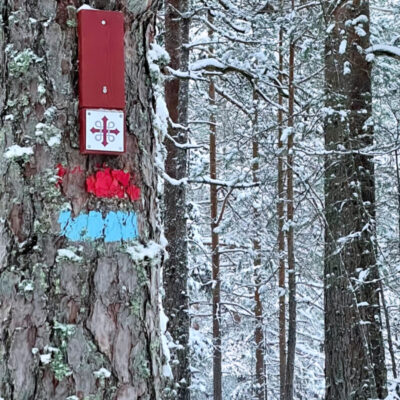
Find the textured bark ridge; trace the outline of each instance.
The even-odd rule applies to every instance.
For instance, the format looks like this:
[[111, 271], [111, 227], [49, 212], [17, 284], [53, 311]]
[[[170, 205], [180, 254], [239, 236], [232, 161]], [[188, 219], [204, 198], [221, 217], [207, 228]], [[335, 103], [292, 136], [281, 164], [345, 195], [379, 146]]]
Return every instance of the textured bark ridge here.
[[[159, 319], [159, 272], [162, 261], [157, 203], [157, 178], [154, 167], [157, 140], [152, 124], [153, 102], [146, 52], [153, 35], [155, 1], [91, 1], [89, 5], [99, 9], [122, 10], [125, 14], [127, 152], [124, 156], [81, 156], [78, 149], [76, 9], [81, 5], [81, 1], [29, 0], [0, 0], [0, 154], [0, 397], [8, 400], [109, 399], [127, 400], [160, 398], [161, 370]], [[73, 216], [95, 210], [105, 214], [110, 211], [135, 212], [138, 219], [139, 241], [106, 243], [102, 240], [73, 242], [60, 235], [59, 216], [62, 209], [70, 209]], [[86, 192], [85, 179], [105, 165], [114, 169], [123, 170], [135, 176], [134, 184], [142, 189], [140, 200], [133, 202], [128, 198], [97, 198]], [[67, 171], [61, 181], [57, 173], [57, 164], [62, 164]]]
[[375, 190], [373, 157], [361, 154], [362, 150], [373, 144], [373, 128], [371, 122], [372, 107], [371, 96], [371, 64], [367, 62], [364, 50], [369, 47], [369, 1], [354, 1], [336, 4], [329, 1], [325, 2], [325, 10], [329, 18], [329, 32], [326, 42], [326, 120], [325, 139], [326, 149], [332, 152], [326, 159], [325, 186], [326, 217], [325, 258], [325, 310], [326, 400], [366, 400], [372, 398], [386, 398], [386, 369], [381, 327], [379, 292], [379, 273], [376, 265], [375, 248]]
[[[164, 212], [165, 234], [168, 244], [167, 249], [169, 256], [165, 263], [163, 273], [163, 280], [165, 289], [164, 304], [165, 310], [168, 317], [168, 330], [175, 344], [171, 354], [171, 363], [174, 380], [165, 393], [168, 398], [184, 400], [190, 399], [189, 337], [189, 302], [187, 290], [188, 264], [188, 256], [186, 218], [186, 188], [182, 185], [172, 185], [166, 181], [164, 192]], [[189, 19], [180, 19], [178, 11], [182, 13], [188, 10], [188, 0], [167, 0], [165, 4], [165, 45], [170, 58], [170, 67], [176, 70], [187, 70], [188, 64], [188, 50], [181, 45], [189, 42]], [[165, 165], [165, 170], [168, 175], [178, 180], [187, 176], [187, 150], [178, 147], [176, 143], [183, 144], [187, 143], [187, 132], [169, 126], [167, 134], [174, 139], [166, 138], [165, 143], [167, 154]], [[188, 120], [188, 82], [174, 78], [166, 81], [165, 86], [166, 103], [171, 121], [186, 127]]]

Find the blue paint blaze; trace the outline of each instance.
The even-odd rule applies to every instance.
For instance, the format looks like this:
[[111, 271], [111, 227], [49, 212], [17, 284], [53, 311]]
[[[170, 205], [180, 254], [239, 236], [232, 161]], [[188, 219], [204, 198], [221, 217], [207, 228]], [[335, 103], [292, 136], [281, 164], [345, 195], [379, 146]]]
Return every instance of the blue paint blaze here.
[[135, 212], [110, 211], [104, 219], [100, 212], [96, 211], [90, 211], [89, 214], [81, 214], [73, 219], [70, 211], [65, 210], [61, 212], [58, 221], [61, 228], [61, 235], [65, 236], [71, 241], [94, 240], [104, 238], [104, 242], [128, 241], [138, 238], [137, 218]]
[[90, 211], [88, 217], [87, 231], [85, 237], [85, 239], [98, 239], [102, 237], [103, 235], [104, 225], [104, 221], [101, 213], [97, 211]]
[[112, 242], [117, 241], [122, 239], [122, 226], [119, 222], [116, 212], [109, 212], [105, 220], [105, 241], [108, 242]]

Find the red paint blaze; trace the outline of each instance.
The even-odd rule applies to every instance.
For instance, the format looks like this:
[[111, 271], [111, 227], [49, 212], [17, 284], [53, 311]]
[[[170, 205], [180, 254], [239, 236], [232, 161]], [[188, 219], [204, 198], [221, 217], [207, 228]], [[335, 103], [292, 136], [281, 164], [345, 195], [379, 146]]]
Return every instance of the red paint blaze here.
[[130, 182], [133, 177], [127, 172], [120, 170], [112, 170], [109, 168], [105, 168], [86, 178], [86, 185], [88, 193], [91, 193], [98, 197], [109, 198], [124, 198], [126, 194], [132, 202], [140, 198], [140, 188], [130, 183]]
[[68, 177], [68, 175], [82, 173], [84, 172], [79, 165], [70, 170], [66, 169], [60, 162], [56, 167], [57, 171], [57, 176], [59, 177], [56, 184], [57, 187], [61, 187], [63, 183], [64, 178]]
[[58, 163], [56, 167], [58, 171], [57, 174], [59, 178], [58, 179], [56, 186], [60, 186], [62, 182], [63, 178], [67, 172], [66, 168], [64, 168], [62, 164]]

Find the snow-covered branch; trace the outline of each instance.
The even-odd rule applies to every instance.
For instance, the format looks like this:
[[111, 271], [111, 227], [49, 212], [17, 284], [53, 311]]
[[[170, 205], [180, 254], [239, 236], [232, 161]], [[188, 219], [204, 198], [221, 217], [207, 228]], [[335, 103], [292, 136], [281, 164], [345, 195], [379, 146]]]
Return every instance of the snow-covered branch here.
[[400, 60], [400, 48], [396, 46], [384, 44], [377, 44], [379, 45], [374, 45], [365, 50], [367, 54], [372, 54], [376, 56], [386, 56]]

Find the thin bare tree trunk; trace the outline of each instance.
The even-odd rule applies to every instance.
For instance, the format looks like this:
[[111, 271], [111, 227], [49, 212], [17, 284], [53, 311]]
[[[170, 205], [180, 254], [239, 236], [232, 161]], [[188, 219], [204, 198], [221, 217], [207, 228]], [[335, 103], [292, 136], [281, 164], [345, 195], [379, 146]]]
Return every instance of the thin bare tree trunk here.
[[[285, 272], [285, 235], [283, 230], [285, 217], [284, 209], [285, 189], [285, 181], [284, 162], [282, 154], [283, 149], [282, 136], [283, 112], [281, 108], [278, 111], [278, 200], [277, 205], [278, 227], [278, 250], [279, 270], [278, 274], [279, 296], [279, 343], [280, 399], [284, 400], [285, 392], [286, 358], [286, 307], [285, 303], [286, 297]], [[279, 69], [280, 73], [278, 78], [281, 84], [283, 84], [283, 79], [282, 75], [283, 67], [283, 56], [282, 52], [283, 32], [282, 27], [279, 32]], [[283, 107], [283, 99], [280, 91], [278, 97], [278, 104]]]
[[398, 243], [399, 251], [400, 249], [400, 172], [399, 161], [398, 152], [396, 148], [395, 153], [396, 170], [397, 190], [398, 210], [398, 216], [397, 220], [398, 224], [398, 234], [399, 236]]
[[[159, 318], [159, 276], [162, 257], [157, 199], [157, 175], [155, 164], [157, 135], [153, 128], [153, 96], [147, 62], [147, 51], [154, 33], [154, 17], [158, 2], [90, 1], [93, 7], [123, 11], [127, 29], [125, 35], [126, 65], [126, 99], [127, 153], [118, 157], [103, 155], [81, 155], [78, 147], [76, 7], [72, 5], [82, 2], [45, 0], [0, 1], [3, 19], [0, 25], [0, 286], [0, 396], [7, 400], [25, 400], [106, 399], [110, 400], [161, 399], [161, 362]], [[104, 215], [123, 210], [137, 216], [140, 241], [107, 242], [104, 237], [90, 241], [68, 238], [59, 221], [63, 212], [84, 218], [95, 209]], [[95, 198], [86, 191], [85, 179], [104, 164], [135, 175], [135, 184], [141, 188], [141, 202], [131, 202], [128, 198], [114, 199]], [[13, 146], [19, 146], [20, 152], [12, 152]]]
[[[254, 293], [255, 309], [254, 311], [256, 327], [255, 325], [256, 361], [256, 395], [259, 400], [267, 400], [267, 389], [265, 363], [264, 359], [265, 355], [265, 344], [263, 326], [263, 306], [260, 294], [260, 288], [262, 284], [262, 274], [261, 267], [262, 263], [261, 256], [261, 248], [260, 241], [257, 235], [259, 231], [258, 227], [260, 219], [260, 214], [259, 209], [255, 208], [253, 210], [254, 225], [253, 230], [254, 272], [255, 289]], [[257, 139], [258, 131], [257, 132], [258, 122], [257, 95], [255, 92], [253, 98], [253, 102], [255, 109], [253, 128], [252, 155], [253, 159], [252, 163], [253, 181], [255, 183], [259, 182], [257, 174], [259, 170], [259, 144]]]
[[[294, 373], [295, 361], [296, 339], [296, 283], [295, 266], [294, 243], [294, 176], [293, 172], [294, 162], [293, 148], [294, 140], [294, 79], [295, 57], [295, 44], [292, 37], [290, 44], [289, 55], [289, 90], [288, 113], [288, 127], [291, 131], [288, 136], [287, 151], [287, 223], [289, 224], [287, 232], [288, 271], [288, 288], [289, 292], [288, 297], [288, 312], [289, 316], [288, 327], [288, 338], [287, 359], [285, 381], [285, 400], [293, 400], [294, 386]], [[294, 9], [294, 0], [292, 0], [292, 9]]]
[[397, 369], [394, 349], [391, 331], [390, 318], [388, 309], [386, 304], [382, 279], [379, 280], [380, 293], [382, 301], [382, 307], [384, 311], [385, 321], [388, 341], [389, 353], [391, 358], [393, 378], [397, 379], [398, 374], [397, 373]]
[[[185, 400], [190, 398], [190, 390], [189, 349], [188, 345], [189, 337], [189, 322], [187, 284], [188, 271], [187, 266], [188, 251], [187, 246], [186, 209], [186, 187], [182, 185], [173, 185], [166, 181], [164, 192], [164, 217], [165, 235], [168, 242], [167, 249], [169, 256], [165, 263], [163, 277], [165, 291], [164, 302], [165, 311], [169, 319], [167, 328], [174, 341], [175, 345], [171, 353], [171, 362], [174, 379], [173, 380], [174, 387], [171, 393], [173, 397]], [[188, 60], [188, 51], [181, 45], [188, 42], [188, 31], [189, 19], [180, 18], [179, 13], [186, 12], [188, 0], [165, 0], [165, 46], [170, 58], [170, 66], [175, 70], [187, 70]], [[178, 147], [175, 143], [182, 144], [187, 142], [187, 132], [183, 129], [178, 129], [170, 125], [168, 131], [169, 136], [165, 141], [167, 156], [165, 163], [165, 170], [168, 175], [177, 180], [184, 178], [187, 173], [187, 157], [186, 150]], [[176, 78], [171, 78], [165, 82], [166, 103], [172, 122], [181, 126], [187, 126], [188, 114], [188, 80], [180, 80]]]
[[[222, 350], [221, 348], [222, 342], [220, 326], [221, 316], [221, 309], [220, 305], [221, 295], [220, 263], [219, 242], [219, 235], [216, 231], [218, 224], [218, 185], [210, 184], [211, 227], [212, 277], [213, 282], [212, 299], [213, 335], [213, 388], [214, 400], [222, 400]], [[217, 162], [216, 119], [214, 109], [216, 102], [216, 92], [214, 82], [210, 79], [209, 88], [209, 103], [211, 111], [209, 118], [210, 124], [209, 148], [210, 156], [210, 179], [217, 179]], [[209, 11], [208, 19], [211, 24], [213, 23], [213, 17]], [[212, 32], [210, 29], [209, 34], [210, 40], [212, 37]], [[211, 46], [210, 53], [213, 53], [213, 49]]]
[[[214, 400], [222, 400], [222, 366], [221, 339], [220, 322], [221, 318], [220, 297], [220, 289], [221, 285], [220, 276], [219, 234], [215, 231], [217, 226], [216, 224], [218, 216], [218, 187], [215, 185], [210, 185], [211, 215], [211, 238], [212, 244], [211, 248], [212, 254], [211, 261], [212, 259], [213, 299], [212, 303], [213, 325], [213, 374], [214, 396]], [[216, 138], [216, 120], [213, 111], [210, 116], [210, 179], [217, 179], [217, 161]], [[215, 106], [215, 86], [211, 80], [209, 88], [209, 97], [211, 106]]]

